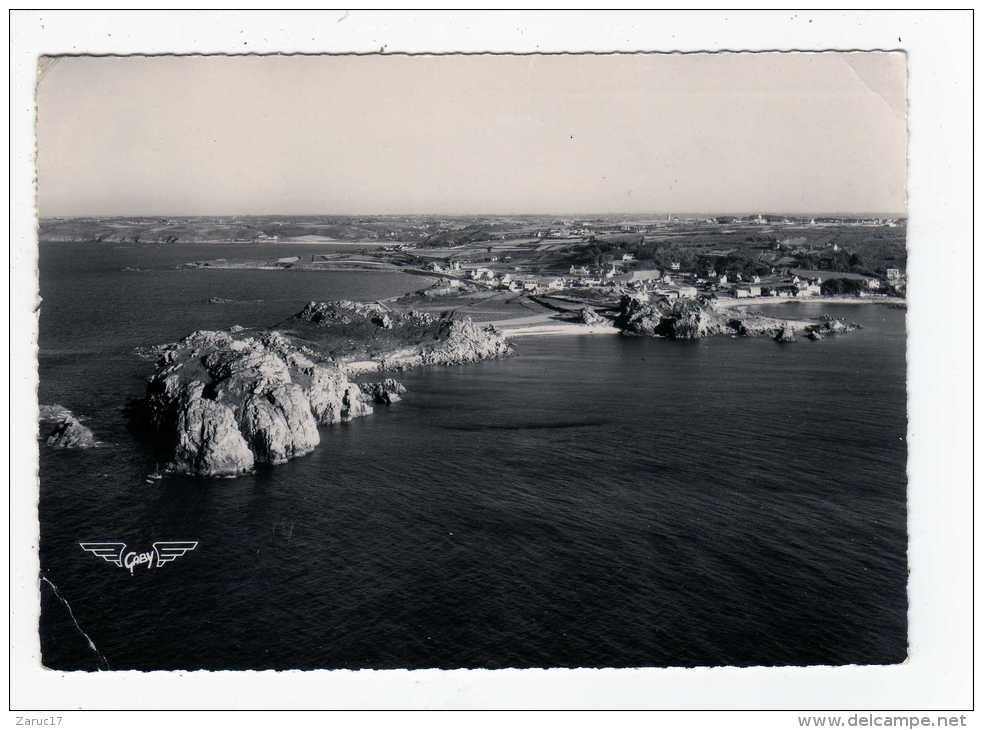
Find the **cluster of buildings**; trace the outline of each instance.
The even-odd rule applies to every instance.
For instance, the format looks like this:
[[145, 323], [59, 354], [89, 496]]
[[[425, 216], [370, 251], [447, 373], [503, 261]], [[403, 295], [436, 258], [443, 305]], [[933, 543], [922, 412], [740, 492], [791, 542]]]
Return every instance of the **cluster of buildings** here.
[[[447, 275], [441, 288], [449, 289], [467, 281], [489, 288], [534, 294], [543, 294], [562, 290], [605, 287], [614, 290], [630, 291], [640, 296], [657, 295], [672, 299], [682, 297], [696, 298], [700, 293], [730, 296], [740, 299], [760, 297], [807, 297], [822, 294], [823, 277], [851, 279], [858, 282], [861, 295], [879, 293], [885, 284], [881, 279], [850, 273], [784, 270], [763, 276], [728, 275], [709, 268], [700, 274], [682, 272], [680, 262], [670, 262], [665, 270], [632, 268], [635, 256], [626, 253], [621, 259], [602, 266], [573, 265], [563, 274], [542, 274], [522, 273], [520, 266], [508, 271], [471, 263], [464, 267], [457, 261], [444, 264], [435, 261], [428, 266], [432, 272]], [[898, 269], [887, 269], [886, 284], [899, 289], [904, 286], [904, 273]]]
[[[728, 281], [726, 274], [718, 276], [707, 284], [710, 291], [729, 293], [738, 298], [749, 298], [762, 296], [781, 297], [803, 297], [816, 296], [822, 293], [823, 277], [817, 276], [798, 275], [793, 273], [791, 275], [763, 278], [754, 276], [747, 280]], [[848, 278], [858, 281], [860, 285], [860, 295], [878, 293], [883, 286], [879, 278], [850, 274], [838, 274], [831, 272], [830, 278]], [[899, 271], [896, 276], [901, 276]]]

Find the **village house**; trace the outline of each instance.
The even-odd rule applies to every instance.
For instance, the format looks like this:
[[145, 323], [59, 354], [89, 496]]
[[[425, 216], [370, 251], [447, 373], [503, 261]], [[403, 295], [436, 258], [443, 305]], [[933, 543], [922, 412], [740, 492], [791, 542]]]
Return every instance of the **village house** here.
[[886, 271], [886, 277], [889, 282], [893, 283], [902, 280], [902, 275], [899, 269], [895, 268], [888, 268]]
[[759, 286], [747, 285], [734, 288], [734, 293], [737, 298], [745, 298], [762, 296], [762, 288]]
[[490, 269], [480, 267], [469, 271], [469, 277], [473, 280], [479, 281], [486, 280], [494, 280], [495, 275]]
[[670, 265], [670, 269], [673, 271], [680, 271], [681, 265], [681, 263], [677, 261], [678, 262], [671, 262]]

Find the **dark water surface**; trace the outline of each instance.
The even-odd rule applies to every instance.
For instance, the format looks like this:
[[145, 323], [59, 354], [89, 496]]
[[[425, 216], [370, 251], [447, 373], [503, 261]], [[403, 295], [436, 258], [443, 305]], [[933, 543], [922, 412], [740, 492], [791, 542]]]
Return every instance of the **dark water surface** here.
[[[107, 448], [72, 452], [41, 446], [41, 566], [112, 669], [605, 666], [889, 663], [906, 655], [905, 312], [882, 306], [775, 305], [770, 313], [809, 318], [827, 311], [865, 325], [853, 335], [782, 346], [765, 339], [712, 339], [689, 344], [610, 336], [522, 338], [516, 358], [470, 366], [418, 370], [401, 378], [410, 391], [401, 403], [350, 424], [322, 429], [322, 445], [309, 456], [235, 480], [166, 479], [150, 487], [143, 478], [154, 465], [153, 453], [126, 426], [124, 403], [140, 395], [151, 366], [133, 355], [132, 347], [176, 339], [195, 329], [272, 324], [314, 299], [387, 297], [421, 287], [419, 277], [377, 273], [179, 271], [173, 265], [199, 258], [307, 254], [327, 247], [183, 246], [152, 248], [115, 245], [41, 244], [40, 402], [62, 404], [83, 416]], [[40, 638], [47, 667], [96, 670], [101, 662], [76, 628], [65, 606], [44, 584]], [[162, 568], [129, 573], [80, 550], [79, 541], [119, 541], [139, 552], [158, 540], [198, 540], [198, 549]], [[208, 305], [208, 296], [263, 302]]]

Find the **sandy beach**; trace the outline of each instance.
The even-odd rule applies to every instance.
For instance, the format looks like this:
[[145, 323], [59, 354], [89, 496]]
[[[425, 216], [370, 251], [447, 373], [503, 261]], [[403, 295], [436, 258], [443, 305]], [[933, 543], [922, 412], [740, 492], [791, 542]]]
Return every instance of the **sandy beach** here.
[[621, 332], [612, 325], [607, 324], [589, 325], [574, 323], [554, 321], [548, 324], [534, 325], [511, 328], [500, 328], [505, 336], [509, 338], [528, 336], [567, 335], [596, 335], [600, 334], [611, 335], [616, 335]]
[[732, 298], [718, 298], [715, 305], [721, 309], [726, 308], [745, 307], [787, 303], [810, 304], [887, 304], [902, 305], [906, 304], [906, 300], [899, 297], [880, 296], [875, 297], [837, 296], [822, 296], [796, 297], [777, 297], [771, 296], [742, 299]]

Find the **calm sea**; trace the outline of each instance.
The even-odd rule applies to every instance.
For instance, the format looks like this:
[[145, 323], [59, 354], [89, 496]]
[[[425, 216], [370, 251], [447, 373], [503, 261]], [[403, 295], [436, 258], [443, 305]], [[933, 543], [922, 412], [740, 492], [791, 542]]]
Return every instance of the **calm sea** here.
[[[156, 456], [127, 426], [124, 405], [141, 394], [150, 365], [133, 355], [133, 347], [176, 339], [195, 329], [273, 324], [313, 299], [387, 297], [421, 287], [421, 279], [401, 274], [177, 270], [174, 265], [193, 259], [309, 255], [328, 247], [41, 245], [40, 403], [59, 403], [85, 417], [106, 448], [78, 452], [40, 447], [40, 565], [112, 669], [194, 669], [736, 665], [894, 663], [906, 657], [905, 312], [883, 306], [778, 305], [772, 313], [813, 317], [827, 311], [865, 325], [853, 335], [781, 346], [767, 339], [713, 339], [690, 343], [610, 336], [522, 338], [519, 357], [471, 366], [419, 370], [402, 376], [409, 391], [402, 403], [346, 425], [323, 429], [321, 447], [304, 458], [231, 481], [169, 477], [151, 486], [143, 481]], [[96, 670], [101, 664], [48, 584], [41, 584], [41, 645], [47, 667]], [[80, 541], [117, 541], [142, 551], [158, 540], [197, 540], [198, 549], [160, 569], [128, 573], [80, 550]], [[209, 305], [210, 296], [240, 301]]]

